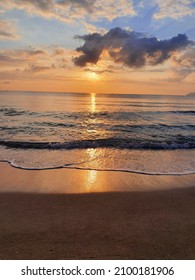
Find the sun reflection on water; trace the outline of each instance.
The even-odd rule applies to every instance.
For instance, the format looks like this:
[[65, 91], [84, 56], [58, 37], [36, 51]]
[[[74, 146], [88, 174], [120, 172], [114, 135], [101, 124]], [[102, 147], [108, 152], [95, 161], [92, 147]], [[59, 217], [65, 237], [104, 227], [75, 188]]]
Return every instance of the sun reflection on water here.
[[91, 93], [91, 113], [94, 113], [96, 109], [96, 94], [95, 93]]
[[[95, 184], [97, 180], [97, 171], [95, 170], [88, 170], [87, 174], [86, 179], [85, 187], [88, 192], [93, 191], [95, 186]], [[86, 152], [89, 158], [89, 161], [95, 159], [97, 155], [96, 154], [96, 149], [95, 149], [89, 148], [91, 149], [87, 149]]]
[[96, 181], [97, 177], [97, 171], [93, 170], [89, 170], [88, 172], [87, 185], [87, 189], [90, 190], [92, 189], [93, 185]]

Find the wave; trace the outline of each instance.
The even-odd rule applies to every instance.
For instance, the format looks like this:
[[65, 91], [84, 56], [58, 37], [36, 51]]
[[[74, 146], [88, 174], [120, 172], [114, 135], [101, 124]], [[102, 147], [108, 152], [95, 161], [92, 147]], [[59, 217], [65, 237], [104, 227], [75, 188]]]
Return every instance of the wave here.
[[169, 111], [169, 112], [177, 114], [183, 114], [194, 115], [195, 113], [195, 111], [193, 110], [180, 110], [178, 111]]
[[[139, 113], [148, 115], [169, 114], [176, 114], [193, 115], [195, 114], [195, 110], [158, 110], [152, 111], [154, 110], [149, 110], [143, 111], [144, 106], [145, 107], [151, 107], [148, 105], [147, 106], [140, 104], [120, 104], [121, 107], [126, 106], [141, 107], [141, 111], [134, 112], [130, 111], [116, 111], [111, 112], [107, 111], [89, 112], [84, 111], [71, 113], [67, 112], [54, 112], [56, 111], [48, 112], [41, 112], [43, 113], [19, 109], [2, 107], [0, 109], [0, 113], [1, 113], [5, 116], [9, 116], [11, 117], [16, 116], [20, 116], [24, 115], [38, 117], [52, 117], [61, 119], [68, 118], [76, 119], [85, 118], [90, 118], [88, 117], [95, 118], [122, 118], [128, 116], [128, 117], [133, 116], [139, 114]], [[162, 104], [158, 106], [150, 106], [153, 107], [162, 107]], [[179, 107], [177, 106], [172, 106], [175, 107]], [[182, 108], [184, 108], [183, 105]]]
[[110, 148], [121, 149], [154, 150], [165, 150], [188, 149], [195, 149], [195, 136], [186, 136], [178, 135], [170, 139], [160, 140], [156, 139], [156, 140], [147, 139], [143, 140], [137, 139], [110, 138], [84, 140], [80, 140], [67, 142], [40, 142], [18, 141], [14, 141], [0, 140], [0, 145], [8, 148], [23, 149], [36, 149], [59, 150], [70, 150], [77, 149], [100, 148]]
[[171, 130], [176, 129], [181, 131], [185, 130], [189, 131], [190, 130], [195, 130], [195, 125], [191, 124], [179, 125], [169, 125], [165, 124], [161, 123], [163, 124], [127, 124], [125, 125], [117, 124], [110, 126], [109, 130], [118, 130], [125, 131], [123, 130], [132, 131], [139, 129], [150, 130], [150, 131], [155, 129], [162, 130], [162, 129]]
[[[128, 131], [137, 131], [138, 129], [151, 130], [157, 129], [160, 130], [164, 129], [169, 130], [175, 129], [183, 131], [183, 130], [187, 130], [187, 131], [191, 130], [195, 130], [195, 125], [191, 124], [177, 125], [157, 124], [125, 124], [125, 125], [118, 123], [120, 124], [113, 124], [113, 125], [101, 123], [97, 123], [93, 124], [88, 124], [88, 128], [92, 125], [94, 127], [103, 127], [110, 131], [113, 130], [123, 131], [127, 130]], [[67, 128], [71, 128], [75, 127], [84, 128], [86, 127], [86, 124], [81, 125], [83, 124], [78, 123], [78, 124], [74, 123], [50, 122], [32, 122], [30, 127], [28, 126], [0, 126], [0, 130], [5, 131], [12, 131], [13, 133], [18, 132], [23, 132], [31, 130], [31, 131], [35, 130], [35, 131], [44, 129], [42, 128], [44, 127], [48, 127], [53, 128], [58, 127]]]
[[173, 172], [154, 172], [138, 170], [124, 169], [120, 168], [116, 169], [110, 168], [111, 169], [105, 168], [95, 168], [81, 167], [77, 162], [78, 165], [74, 164], [74, 163], [62, 165], [55, 166], [49, 167], [39, 167], [41, 168], [33, 167], [27, 167], [20, 165], [16, 164], [13, 160], [9, 161], [10, 160], [0, 160], [0, 162], [4, 163], [8, 163], [11, 167], [23, 170], [36, 171], [50, 170], [61, 169], [65, 169], [63, 168], [69, 169], [88, 170], [88, 171], [93, 170], [103, 172], [101, 171], [108, 172], [121, 172], [137, 174], [143, 175], [158, 176], [178, 176], [191, 175], [195, 174], [195, 171]]
[[74, 124], [66, 123], [61, 123], [57, 122], [59, 123], [54, 122], [50, 122], [46, 121], [48, 122], [44, 121], [46, 122], [35, 122], [33, 123], [34, 125], [43, 126], [57, 127], [61, 127], [68, 128], [76, 126]]
[[[11, 117], [15, 116], [28, 115], [36, 115], [36, 113], [35, 112], [31, 112], [26, 110], [24, 110], [13, 108], [9, 108], [1, 107], [0, 109], [0, 113], [4, 113], [2, 114], [6, 116], [11, 116]], [[37, 114], [38, 116], [38, 113]]]

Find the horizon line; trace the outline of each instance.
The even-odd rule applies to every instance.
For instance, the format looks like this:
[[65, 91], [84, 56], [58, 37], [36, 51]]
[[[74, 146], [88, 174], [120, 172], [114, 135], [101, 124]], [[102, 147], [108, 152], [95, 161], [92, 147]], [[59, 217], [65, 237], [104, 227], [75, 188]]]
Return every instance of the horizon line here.
[[53, 93], [76, 94], [93, 94], [116, 95], [143, 95], [160, 96], [186, 96], [193, 92], [190, 92], [182, 94], [165, 94], [157, 93], [159, 94], [149, 93], [116, 93], [106, 92], [108, 93], [100, 92], [80, 92], [62, 91], [43, 91], [37, 90], [39, 91], [25, 90], [0, 90], [0, 92], [23, 92], [40, 93]]

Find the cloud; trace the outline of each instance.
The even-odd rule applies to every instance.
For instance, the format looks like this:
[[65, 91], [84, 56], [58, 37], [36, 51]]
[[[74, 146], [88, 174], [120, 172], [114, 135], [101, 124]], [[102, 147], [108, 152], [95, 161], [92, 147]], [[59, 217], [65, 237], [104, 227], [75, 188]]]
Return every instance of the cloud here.
[[23, 63], [27, 63], [31, 61], [34, 61], [40, 59], [46, 59], [48, 56], [47, 52], [41, 49], [33, 49], [29, 48], [31, 49], [27, 49], [5, 50], [0, 51], [0, 57], [1, 65], [12, 65], [10, 64], [16, 65], [14, 64], [19, 65]]
[[0, 83], [4, 84], [10, 84], [12, 82], [8, 81], [4, 81]]
[[0, 39], [3, 40], [15, 40], [19, 39], [19, 37], [17, 33], [16, 29], [13, 23], [9, 21], [5, 20], [0, 20]]
[[55, 68], [55, 66], [53, 63], [51, 66], [47, 66], [35, 65], [29, 65], [31, 66], [26, 69], [23, 71], [29, 72], [35, 74], [33, 73], [38, 73], [53, 69]]
[[172, 60], [176, 65], [178, 69], [178, 65], [180, 69], [181, 68], [195, 70], [195, 48], [192, 48], [188, 49], [184, 52], [179, 55], [177, 55], [173, 56]]
[[65, 50], [62, 48], [55, 48], [53, 52], [53, 55], [56, 56], [61, 56], [65, 55]]
[[114, 73], [114, 71], [112, 70], [103, 69], [101, 70], [94, 70], [89, 68], [85, 68], [84, 71], [87, 72], [91, 72], [97, 74], [101, 74], [99, 75], [106, 73]]
[[190, 48], [180, 54], [175, 54], [177, 55], [173, 56], [171, 60], [172, 64], [172, 69], [171, 67], [172, 72], [172, 76], [176, 77], [176, 78], [181, 80], [185, 79], [189, 76], [194, 72], [195, 72], [195, 48]]
[[119, 16], [135, 15], [135, 13], [132, 0], [106, 0], [108, 1], [100, 0], [8, 0], [0, 4], [4, 9], [4, 10], [13, 9], [15, 8], [24, 10], [32, 15], [36, 15], [41, 16], [47, 18], [55, 18], [62, 21], [69, 22], [87, 17], [94, 20], [98, 20], [104, 18], [111, 20]]
[[54, 8], [53, 4], [53, 0], [6, 0], [0, 4], [1, 6], [4, 10], [5, 11], [7, 10], [16, 8], [17, 9], [23, 9], [30, 13], [35, 14], [43, 15], [47, 13]]
[[77, 52], [82, 53], [80, 56], [72, 58], [76, 66], [80, 66], [82, 67], [87, 65], [87, 63], [96, 64], [101, 58], [102, 54], [106, 51], [109, 55], [112, 60], [116, 63], [120, 63], [126, 66], [133, 68], [140, 68], [146, 65], [150, 65], [154, 66], [162, 63], [170, 58], [174, 53], [187, 47], [188, 46], [193, 44], [193, 42], [188, 40], [187, 36], [184, 34], [179, 34], [171, 39], [165, 40], [159, 40], [156, 38], [147, 36], [144, 34], [126, 30], [117, 27], [117, 28], [112, 29], [103, 35], [96, 33], [81, 36], [77, 36], [74, 38], [79, 39], [84, 41], [84, 45], [76, 49]]
[[72, 68], [72, 51], [62, 48], [57, 47], [41, 48], [36, 48], [30, 47], [26, 49], [10, 49], [0, 50], [0, 64], [2, 72], [0, 73], [1, 77], [0, 79], [8, 80], [17, 79], [31, 79], [33, 76], [38, 78], [43, 76], [48, 78], [49, 79], [60, 74], [65, 75], [68, 69]]
[[53, 62], [65, 63], [68, 61], [68, 57], [71, 57], [72, 53], [68, 50], [61, 48], [46, 48], [44, 49], [40, 48], [36, 48], [28, 47], [30, 48], [22, 49], [10, 49], [0, 50], [0, 59], [1, 63], [10, 65], [11, 64], [15, 64], [30, 63], [39, 61], [40, 62], [44, 61], [45, 62]]
[[184, 82], [188, 83], [195, 84], [195, 73], [193, 73], [195, 72], [191, 73], [186, 77], [185, 76]]
[[167, 17], [173, 18], [176, 19], [186, 16], [190, 16], [194, 14], [195, 11], [193, 6], [194, 2], [194, 0], [156, 0], [155, 3], [156, 3], [158, 7], [158, 11], [155, 13], [154, 18], [157, 19], [161, 19]]

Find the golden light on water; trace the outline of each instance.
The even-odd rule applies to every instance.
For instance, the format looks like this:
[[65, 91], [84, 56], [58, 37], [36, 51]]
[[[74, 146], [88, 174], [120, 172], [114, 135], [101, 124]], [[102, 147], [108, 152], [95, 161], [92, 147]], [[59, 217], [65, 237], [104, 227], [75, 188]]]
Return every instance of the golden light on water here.
[[[95, 170], [88, 170], [87, 173], [86, 182], [85, 187], [88, 192], [90, 191], [94, 191], [95, 184], [97, 179], [97, 171]], [[89, 150], [88, 148], [86, 152], [89, 158], [89, 160], [92, 160], [96, 158], [96, 149], [94, 149], [90, 148]]]
[[94, 113], [96, 109], [96, 94], [95, 93], [91, 93], [91, 112]]
[[96, 181], [97, 177], [97, 171], [93, 170], [89, 170], [88, 173], [88, 178], [87, 183], [88, 181], [87, 188], [89, 190], [91, 190], [93, 186], [93, 185]]

